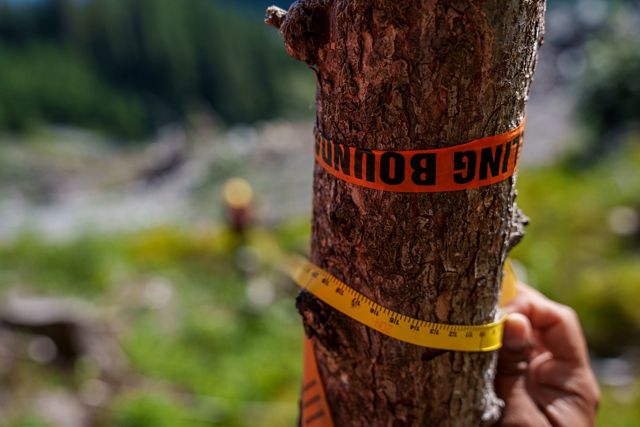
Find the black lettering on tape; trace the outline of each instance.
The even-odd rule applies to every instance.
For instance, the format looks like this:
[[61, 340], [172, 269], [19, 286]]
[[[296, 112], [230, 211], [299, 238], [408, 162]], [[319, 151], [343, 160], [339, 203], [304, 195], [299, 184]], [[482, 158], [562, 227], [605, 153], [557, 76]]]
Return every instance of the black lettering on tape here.
[[323, 144], [322, 157], [323, 160], [327, 165], [332, 166], [332, 153], [334, 144], [330, 142], [325, 140], [325, 143]]
[[[475, 178], [476, 164], [476, 153], [473, 151], [454, 152], [454, 171], [459, 173], [454, 173], [454, 181], [458, 184], [465, 184], [471, 182]], [[466, 171], [466, 174], [463, 172]]]
[[436, 153], [422, 153], [414, 155], [411, 159], [411, 167], [413, 171], [411, 178], [416, 185], [436, 185]]
[[[399, 153], [391, 151], [382, 153], [380, 160], [380, 177], [383, 182], [390, 185], [397, 185], [403, 182], [405, 177], [405, 172], [404, 157]], [[392, 175], [391, 168], [392, 158], [393, 160], [393, 177]]]
[[500, 171], [504, 174], [508, 172], [509, 164], [511, 149], [512, 142], [508, 141], [505, 145], [505, 153], [502, 162], [502, 171]]
[[487, 179], [489, 170], [491, 173], [491, 177], [495, 177], [499, 175], [500, 169], [500, 163], [502, 156], [502, 145], [495, 146], [495, 154], [490, 146], [482, 149], [481, 152], [479, 178], [482, 179]]
[[349, 147], [342, 145], [338, 144], [334, 144], [333, 148], [334, 152], [333, 154], [334, 167], [336, 171], [342, 168], [342, 172], [347, 175], [350, 175], [350, 151]]
[[356, 149], [354, 157], [354, 174], [357, 179], [362, 179], [362, 162], [363, 156], [365, 159], [365, 166], [366, 180], [370, 182], [375, 182], [375, 157], [372, 151], [368, 149]]

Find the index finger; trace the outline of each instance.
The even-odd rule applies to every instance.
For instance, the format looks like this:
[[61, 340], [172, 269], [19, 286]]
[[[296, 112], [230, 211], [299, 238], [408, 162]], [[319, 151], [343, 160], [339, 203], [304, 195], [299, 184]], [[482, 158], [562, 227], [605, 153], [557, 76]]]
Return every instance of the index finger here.
[[533, 330], [537, 333], [545, 347], [550, 351], [555, 359], [584, 364], [588, 364], [588, 354], [587, 347], [577, 315], [573, 309], [550, 300], [539, 292], [523, 284], [518, 284], [518, 295], [505, 307], [510, 311], [518, 312], [524, 315], [530, 320]]

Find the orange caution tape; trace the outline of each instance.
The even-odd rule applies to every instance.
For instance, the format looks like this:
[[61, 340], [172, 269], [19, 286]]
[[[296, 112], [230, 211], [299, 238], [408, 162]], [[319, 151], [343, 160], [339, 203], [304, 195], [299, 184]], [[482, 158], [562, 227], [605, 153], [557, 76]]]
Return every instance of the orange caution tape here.
[[313, 343], [311, 339], [305, 336], [304, 345], [304, 363], [303, 382], [300, 407], [300, 425], [303, 427], [334, 427], [326, 397], [323, 384], [318, 370]]
[[315, 159], [327, 172], [344, 181], [368, 188], [394, 192], [447, 192], [482, 187], [503, 181], [514, 174], [521, 153], [525, 121], [517, 128], [505, 133], [472, 141], [461, 145], [431, 150], [391, 151], [361, 149], [326, 139], [320, 132], [316, 130], [315, 149]]

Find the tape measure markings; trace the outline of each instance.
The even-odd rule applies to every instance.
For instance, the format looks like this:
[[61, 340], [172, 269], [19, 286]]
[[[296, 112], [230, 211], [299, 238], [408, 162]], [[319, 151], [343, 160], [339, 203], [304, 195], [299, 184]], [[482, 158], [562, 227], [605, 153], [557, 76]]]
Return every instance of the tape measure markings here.
[[[294, 281], [300, 286], [343, 314], [375, 330], [399, 340], [420, 346], [444, 350], [478, 352], [485, 352], [498, 349], [501, 345], [504, 317], [496, 322], [480, 325], [458, 325], [429, 322], [407, 316], [384, 307], [363, 295], [320, 268], [301, 258], [294, 258], [288, 270]], [[511, 280], [509, 270], [505, 269], [505, 280]]]
[[[325, 392], [318, 370], [313, 341], [305, 335], [304, 342], [304, 362], [303, 383], [301, 399], [301, 419], [304, 427], [334, 427]], [[309, 277], [304, 288], [306, 289], [319, 279], [323, 286], [328, 286], [332, 281], [337, 285], [341, 285], [347, 289], [359, 306], [363, 300], [371, 309], [394, 313], [369, 299], [341, 282], [336, 278], [323, 271], [304, 260], [292, 260], [292, 266], [287, 270], [299, 285], [300, 269], [305, 270]], [[504, 306], [516, 293], [516, 275], [508, 258], [504, 264], [500, 300], [500, 306]], [[421, 328], [431, 323], [396, 313], [414, 329], [417, 333]], [[440, 324], [440, 327], [446, 330], [455, 330], [464, 326], [456, 325]], [[480, 332], [480, 347], [483, 347], [484, 332]], [[313, 396], [309, 398], [306, 397], [313, 392]]]
[[[333, 421], [318, 368], [313, 341], [305, 335], [304, 344], [304, 368], [300, 418], [305, 427], [334, 427]], [[450, 333], [465, 330], [470, 327], [461, 325], [435, 324], [394, 312], [376, 303], [340, 281], [336, 278], [305, 260], [295, 259], [287, 270], [299, 285], [301, 281], [301, 271], [308, 275], [308, 279], [302, 287], [312, 292], [313, 283], [319, 281], [325, 288], [332, 284], [338, 289], [346, 289], [349, 294], [354, 295], [350, 303], [354, 306], [359, 306], [364, 302], [369, 306], [369, 310], [373, 310], [387, 314], [392, 313], [409, 324], [409, 328], [415, 332], [420, 332], [420, 328], [435, 325]], [[503, 266], [503, 276], [500, 300], [500, 306], [504, 306], [516, 293], [516, 276], [508, 259]], [[480, 330], [479, 335], [479, 347], [483, 348], [486, 331]], [[471, 328], [489, 327], [491, 325], [479, 325]], [[395, 335], [387, 333], [390, 337]], [[491, 332], [496, 333], [495, 328]]]

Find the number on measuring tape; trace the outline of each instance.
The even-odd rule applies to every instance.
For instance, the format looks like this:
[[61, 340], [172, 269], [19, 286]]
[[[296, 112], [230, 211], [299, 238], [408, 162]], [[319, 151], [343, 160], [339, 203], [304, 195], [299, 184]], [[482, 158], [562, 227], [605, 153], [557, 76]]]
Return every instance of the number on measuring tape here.
[[[295, 268], [291, 268], [289, 272], [296, 283], [321, 300], [347, 316], [363, 324], [393, 338], [416, 345], [444, 350], [481, 352], [495, 350], [501, 346], [503, 325], [505, 318], [493, 323], [481, 325], [455, 325], [428, 323], [418, 319], [408, 317], [381, 306], [318, 267], [305, 260], [299, 259], [294, 264]], [[507, 274], [505, 279], [515, 284], [515, 279], [509, 275], [509, 271], [505, 270]], [[369, 309], [360, 310], [363, 303], [369, 306]], [[350, 297], [346, 300], [345, 293], [349, 293]]]

